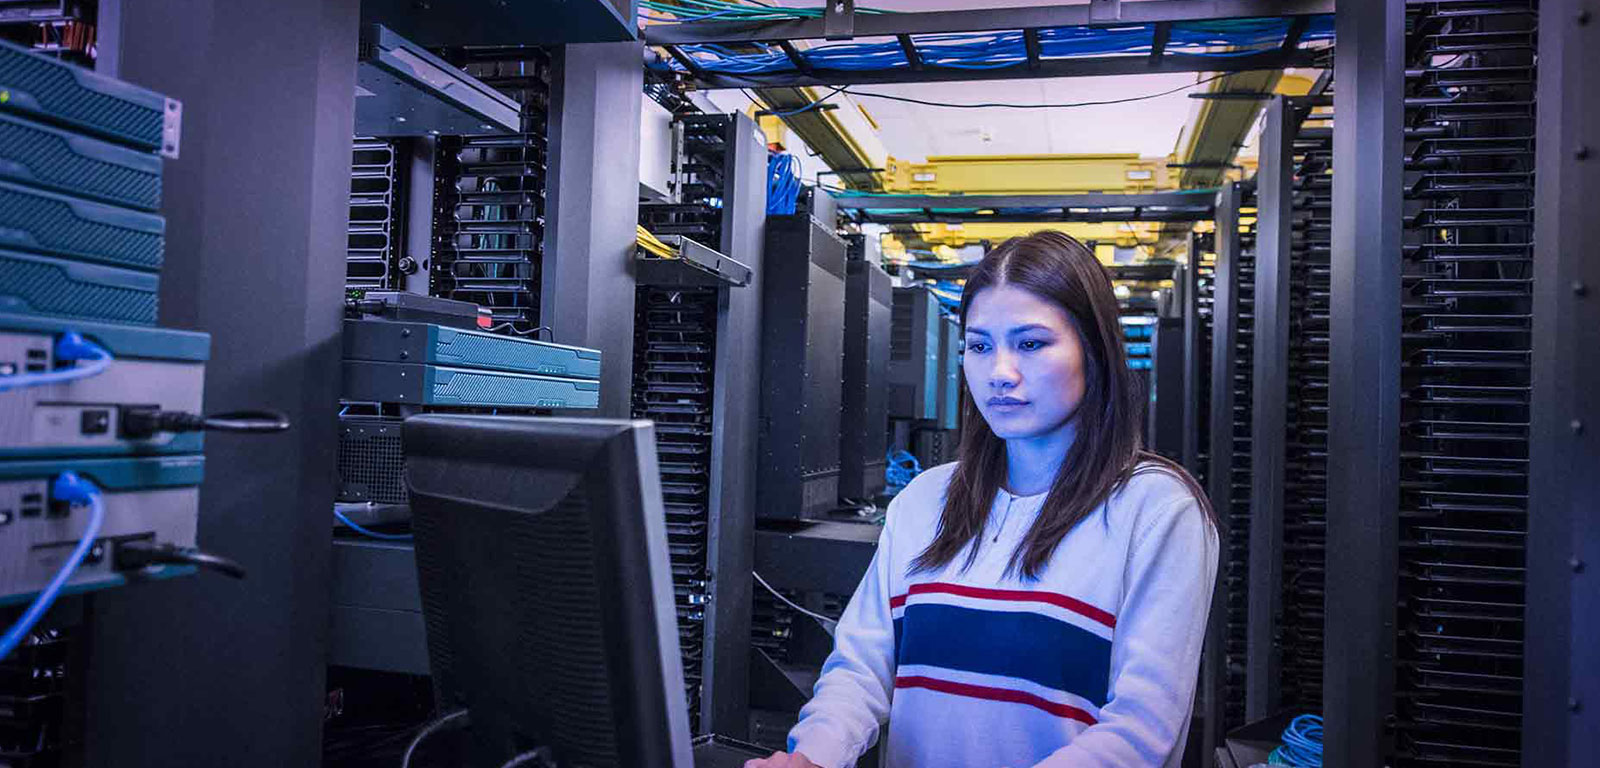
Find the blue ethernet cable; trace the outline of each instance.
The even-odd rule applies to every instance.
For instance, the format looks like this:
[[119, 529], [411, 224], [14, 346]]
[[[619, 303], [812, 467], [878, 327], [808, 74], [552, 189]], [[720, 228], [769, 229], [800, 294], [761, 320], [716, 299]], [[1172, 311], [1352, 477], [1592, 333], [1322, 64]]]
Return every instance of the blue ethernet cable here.
[[0, 377], [0, 392], [29, 387], [63, 383], [87, 378], [103, 373], [115, 359], [108, 350], [86, 339], [76, 332], [69, 331], [62, 334], [56, 341], [54, 347], [54, 360], [59, 361], [69, 361], [87, 363], [63, 369], [45, 372], [23, 373]]
[[27, 636], [56, 600], [69, 579], [81, 564], [96, 540], [105, 520], [105, 510], [101, 492], [93, 484], [71, 471], [66, 471], [57, 476], [52, 484], [51, 499], [57, 502], [64, 502], [77, 506], [88, 505], [89, 519], [79, 541], [52, 579], [34, 599], [25, 611], [0, 638], [0, 660], [6, 658]]

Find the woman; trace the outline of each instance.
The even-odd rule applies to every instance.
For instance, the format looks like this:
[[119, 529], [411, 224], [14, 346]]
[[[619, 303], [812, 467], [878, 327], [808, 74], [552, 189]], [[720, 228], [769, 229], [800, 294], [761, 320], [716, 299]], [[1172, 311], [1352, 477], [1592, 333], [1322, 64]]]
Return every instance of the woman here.
[[1140, 449], [1141, 390], [1125, 363], [1117, 304], [1106, 272], [1089, 249], [1066, 235], [1047, 232], [1010, 240], [985, 256], [966, 284], [961, 307], [967, 392], [960, 461], [923, 472], [892, 501], [874, 561], [838, 624], [835, 648], [789, 739], [789, 751], [747, 763], [747, 768], [848, 767], [875, 742], [885, 720], [888, 764], [894, 768], [1084, 768], [1103, 766], [1176, 766], [1181, 759], [1217, 562], [1218, 540], [1205, 495], [1180, 467]]

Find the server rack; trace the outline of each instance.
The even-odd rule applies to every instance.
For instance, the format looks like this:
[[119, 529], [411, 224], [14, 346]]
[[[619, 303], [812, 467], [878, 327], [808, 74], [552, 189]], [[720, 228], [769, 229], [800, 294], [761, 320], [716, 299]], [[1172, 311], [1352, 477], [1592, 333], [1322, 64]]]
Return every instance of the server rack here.
[[1332, 129], [1328, 121], [1309, 113], [1295, 133], [1291, 248], [1288, 263], [1288, 340], [1286, 433], [1283, 438], [1282, 502], [1282, 584], [1279, 663], [1282, 706], [1311, 711], [1320, 711], [1322, 696], [1327, 500], [1327, 440], [1329, 361], [1328, 333], [1330, 274]]
[[894, 288], [891, 316], [891, 343], [888, 369], [889, 415], [891, 419], [925, 421], [937, 419], [939, 412], [940, 313], [936, 299], [924, 286], [910, 286]]
[[543, 48], [519, 47], [462, 49], [455, 57], [468, 73], [514, 99], [520, 107], [520, 132], [488, 136], [440, 136], [435, 175], [433, 247], [429, 275], [430, 295], [476, 303], [489, 310], [496, 326], [530, 334], [540, 326], [540, 289], [543, 259], [552, 60]]
[[841, 407], [844, 377], [845, 244], [832, 230], [806, 212], [792, 215], [768, 217], [764, 253], [764, 291], [761, 330], [763, 343], [761, 461], [757, 517], [794, 520], [824, 516], [839, 506]]
[[1538, 48], [1536, 183], [1532, 311], [1533, 321], [1530, 468], [1527, 542], [1527, 592], [1540, 598], [1528, 602], [1525, 626], [1539, 628], [1525, 636], [1522, 743], [1539, 747], [1537, 758], [1543, 765], [1571, 767], [1587, 765], [1600, 750], [1600, 710], [1593, 706], [1600, 681], [1592, 640], [1600, 626], [1600, 590], [1595, 589], [1593, 563], [1600, 559], [1600, 529], [1591, 524], [1593, 499], [1600, 496], [1600, 435], [1592, 426], [1600, 423], [1600, 401], [1592, 384], [1598, 375], [1593, 350], [1600, 349], [1600, 264], [1591, 245], [1600, 239], [1600, 220], [1591, 214], [1598, 195], [1595, 156], [1570, 142], [1574, 135], [1593, 136], [1600, 112], [1600, 81], [1592, 76], [1600, 62], [1600, 31], [1578, 0], [1542, 0]]
[[961, 393], [964, 386], [961, 363], [964, 344], [959, 320], [953, 315], [941, 314], [939, 329], [939, 374], [937, 421], [937, 428], [949, 432], [959, 431], [960, 425]]
[[400, 192], [401, 165], [394, 140], [357, 137], [353, 144], [345, 286], [349, 290], [394, 290], [401, 287], [399, 259], [405, 232], [402, 216], [404, 207]]
[[1251, 437], [1256, 226], [1254, 184], [1235, 183], [1224, 186], [1218, 196], [1216, 253], [1209, 290], [1210, 322], [1206, 369], [1210, 372], [1207, 411], [1208, 429], [1205, 453], [1205, 485], [1222, 530], [1221, 566], [1214, 596], [1203, 678], [1212, 697], [1206, 707], [1204, 754], [1211, 755], [1224, 733], [1246, 722], [1250, 540]]
[[[1335, 101], [1338, 180], [1334, 198], [1331, 347], [1338, 366], [1331, 373], [1329, 523], [1328, 612], [1341, 618], [1327, 628], [1328, 759], [1338, 764], [1517, 766], [1586, 759], [1558, 744], [1523, 739], [1525, 721], [1539, 728], [1576, 727], [1581, 701], [1569, 697], [1570, 709], [1524, 718], [1524, 693], [1539, 690], [1524, 672], [1545, 662], [1524, 649], [1550, 629], [1528, 625], [1528, 526], [1544, 514], [1529, 504], [1532, 398], [1570, 382], [1533, 375], [1533, 348], [1544, 342], [1533, 279], [1548, 251], [1534, 248], [1534, 167], [1547, 116], [1566, 115], [1535, 101], [1535, 55], [1544, 34], [1587, 22], [1570, 4], [1490, 1], [1469, 3], [1412, 3], [1403, 8], [1341, 12], [1339, 35], [1379, 40], [1383, 49], [1364, 55], [1378, 66], [1348, 66], [1340, 57]], [[1572, 162], [1574, 145], [1563, 143], [1562, 165]], [[1541, 445], [1561, 439], [1545, 433]]]
[[1184, 320], [1180, 317], [1157, 317], [1150, 344], [1151, 367], [1149, 371], [1145, 407], [1145, 448], [1176, 461], [1181, 461], [1185, 439], [1186, 381], [1186, 352]]
[[714, 114], [689, 114], [676, 117], [673, 123], [674, 154], [670, 187], [677, 200], [669, 202], [640, 204], [640, 223], [656, 235], [677, 235], [691, 238], [713, 249], [721, 249], [726, 221], [725, 199], [723, 195], [733, 172], [729, 162], [742, 138], [734, 116]]
[[1218, 214], [1218, 233], [1208, 238], [1199, 233], [1191, 233], [1188, 246], [1188, 261], [1181, 271], [1181, 292], [1183, 323], [1183, 439], [1179, 461], [1204, 486], [1209, 470], [1210, 396], [1212, 375], [1211, 344], [1215, 321], [1214, 303], [1217, 243], [1224, 239], [1222, 214]]
[[847, 236], [850, 259], [847, 263], [844, 341], [845, 362], [841, 425], [842, 433], [840, 452], [841, 469], [839, 493], [842, 499], [867, 500], [882, 492], [885, 486], [888, 416], [886, 386], [893, 291], [891, 279], [880, 266], [864, 258], [865, 243], [863, 235]]
[[1532, 2], [1494, 2], [1456, 8], [1428, 5], [1414, 9], [1406, 84], [1406, 167], [1402, 303], [1399, 552], [1393, 709], [1397, 717], [1393, 757], [1396, 766], [1433, 765], [1445, 762], [1500, 766], [1524, 765], [1521, 741], [1529, 436], [1534, 139], [1535, 11]]
[[1248, 719], [1263, 719], [1284, 707], [1315, 712], [1321, 708], [1327, 497], [1328, 336], [1332, 134], [1324, 114], [1313, 114], [1326, 99], [1278, 100], [1269, 105], [1263, 127], [1261, 171], [1257, 174], [1260, 198], [1259, 251], [1255, 264], [1249, 477], [1245, 705]]
[[695, 732], [740, 736], [748, 731], [749, 651], [752, 617], [751, 579], [756, 491], [760, 383], [761, 347], [756, 333], [762, 314], [761, 234], [765, 219], [765, 149], [753, 120], [743, 115], [689, 115], [678, 118], [675, 131], [689, 134], [675, 162], [686, 201], [640, 204], [640, 223], [658, 235], [680, 235], [716, 251], [731, 264], [725, 273], [708, 272], [683, 260], [658, 260], [639, 272], [635, 309], [633, 416], [655, 420], [691, 726]]

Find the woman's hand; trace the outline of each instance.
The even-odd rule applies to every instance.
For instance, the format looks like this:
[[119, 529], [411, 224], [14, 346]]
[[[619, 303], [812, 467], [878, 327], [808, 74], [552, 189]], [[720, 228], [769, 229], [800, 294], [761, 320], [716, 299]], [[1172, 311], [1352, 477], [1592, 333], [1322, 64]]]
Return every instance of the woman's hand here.
[[776, 752], [767, 758], [751, 760], [745, 763], [744, 768], [818, 768], [805, 755], [797, 753]]

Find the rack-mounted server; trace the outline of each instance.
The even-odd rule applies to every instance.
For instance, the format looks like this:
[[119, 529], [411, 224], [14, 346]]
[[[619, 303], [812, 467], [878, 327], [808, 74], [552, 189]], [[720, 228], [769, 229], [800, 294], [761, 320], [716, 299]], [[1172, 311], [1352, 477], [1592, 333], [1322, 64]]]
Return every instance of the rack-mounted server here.
[[744, 115], [695, 115], [676, 118], [675, 202], [640, 204], [639, 223], [663, 238], [681, 237], [681, 259], [637, 259], [633, 359], [632, 416], [655, 421], [683, 666], [692, 730], [739, 735], [748, 729], [748, 672], [752, 600], [750, 540], [756, 515], [758, 437], [761, 359], [760, 328], [763, 302], [766, 149], [754, 121]]
[[885, 485], [887, 442], [888, 395], [884, 386], [890, 352], [890, 316], [894, 297], [891, 278], [879, 265], [862, 257], [863, 235], [849, 237], [851, 259], [846, 264], [846, 304], [844, 334], [844, 375], [842, 401], [839, 493], [842, 499], [869, 499], [881, 492]]
[[761, 467], [757, 512], [761, 518], [795, 520], [822, 516], [839, 506], [841, 404], [844, 376], [845, 243], [827, 227], [806, 213], [767, 217], [764, 263], [762, 400]]
[[942, 338], [938, 303], [930, 291], [920, 285], [894, 288], [891, 318], [891, 344], [888, 371], [888, 412], [891, 419], [930, 421], [938, 418], [941, 374], [939, 364]]

